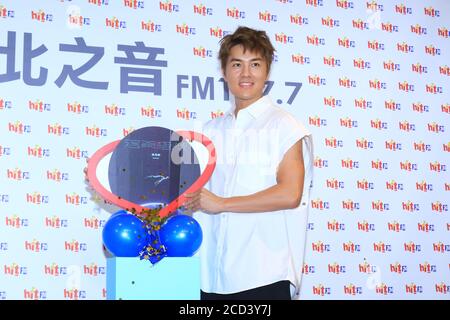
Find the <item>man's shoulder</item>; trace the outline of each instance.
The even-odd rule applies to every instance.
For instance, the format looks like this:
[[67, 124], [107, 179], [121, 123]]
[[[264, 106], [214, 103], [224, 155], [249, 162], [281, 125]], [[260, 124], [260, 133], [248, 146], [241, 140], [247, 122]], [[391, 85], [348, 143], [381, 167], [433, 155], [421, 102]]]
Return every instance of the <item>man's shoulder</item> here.
[[212, 119], [211, 119], [203, 123], [203, 124], [202, 128], [204, 132], [210, 131], [212, 130], [216, 130], [223, 126], [223, 125], [225, 122], [227, 115], [225, 114]]
[[289, 125], [287, 126], [294, 125], [303, 125], [301, 121], [295, 115], [279, 106], [273, 105], [271, 109], [271, 116], [272, 120], [278, 121], [280, 125]]
[[272, 105], [270, 118], [276, 126], [279, 129], [286, 132], [286, 134], [290, 132], [297, 131], [301, 132], [305, 135], [311, 134], [304, 124], [297, 116], [281, 107], [276, 105]]

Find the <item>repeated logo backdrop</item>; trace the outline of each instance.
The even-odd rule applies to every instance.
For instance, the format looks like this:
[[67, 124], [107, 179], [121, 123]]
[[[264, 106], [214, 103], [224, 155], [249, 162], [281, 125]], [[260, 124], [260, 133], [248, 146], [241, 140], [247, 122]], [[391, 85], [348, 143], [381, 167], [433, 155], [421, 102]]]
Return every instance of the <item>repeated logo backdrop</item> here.
[[302, 299], [450, 299], [450, 220], [449, 215], [450, 95], [450, 4], [446, 1], [355, 1], [339, 0], [205, 1], [65, 0], [23, 2], [0, 0], [0, 299], [106, 299], [106, 260], [101, 244], [101, 230], [114, 208], [107, 205], [87, 188], [83, 175], [86, 159], [100, 147], [141, 127], [155, 125], [169, 128], [200, 130], [202, 122], [219, 116], [230, 107], [230, 98], [217, 61], [218, 41], [241, 24], [266, 30], [277, 49], [274, 67], [265, 91], [282, 107], [296, 115], [313, 133], [315, 149], [315, 178], [312, 195], [302, 292]]

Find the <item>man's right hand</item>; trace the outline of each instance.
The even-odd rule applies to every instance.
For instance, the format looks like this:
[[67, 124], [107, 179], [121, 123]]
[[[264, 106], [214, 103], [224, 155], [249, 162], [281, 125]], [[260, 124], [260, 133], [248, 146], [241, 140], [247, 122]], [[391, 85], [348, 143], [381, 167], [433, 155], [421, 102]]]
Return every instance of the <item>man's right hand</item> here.
[[[88, 169], [86, 166], [83, 170], [85, 178], [85, 180], [88, 184], [89, 182], [88, 173]], [[87, 164], [89, 162], [89, 158], [87, 158], [86, 161]]]

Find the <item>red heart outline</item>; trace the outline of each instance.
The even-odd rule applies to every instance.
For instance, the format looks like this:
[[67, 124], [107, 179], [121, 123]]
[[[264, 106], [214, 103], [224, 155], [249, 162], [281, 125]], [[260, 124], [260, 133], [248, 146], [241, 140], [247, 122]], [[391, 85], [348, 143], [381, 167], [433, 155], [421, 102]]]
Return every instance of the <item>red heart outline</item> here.
[[[204, 186], [211, 176], [215, 168], [216, 162], [216, 154], [214, 145], [210, 139], [202, 134], [192, 131], [176, 131], [177, 134], [190, 141], [194, 140], [203, 144], [207, 149], [209, 153], [208, 163], [205, 169], [198, 179], [177, 198], [159, 211], [159, 216], [162, 218], [167, 216], [185, 203], [187, 199], [184, 195], [186, 193], [192, 193], [198, 190]], [[87, 176], [90, 184], [94, 189], [103, 199], [128, 211], [135, 211], [134, 213], [138, 215], [144, 211], [148, 211], [149, 209], [121, 198], [115, 195], [101, 185], [96, 175], [97, 166], [101, 160], [108, 154], [114, 151], [114, 150], [121, 140], [116, 140], [102, 147], [94, 153], [94, 155], [89, 159], [87, 169]]]

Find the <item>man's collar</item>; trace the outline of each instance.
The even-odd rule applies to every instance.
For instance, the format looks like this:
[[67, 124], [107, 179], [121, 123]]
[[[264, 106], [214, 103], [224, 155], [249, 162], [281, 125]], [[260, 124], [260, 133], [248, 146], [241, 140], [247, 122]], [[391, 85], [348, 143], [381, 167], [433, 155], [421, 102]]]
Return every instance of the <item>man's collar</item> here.
[[[243, 109], [238, 112], [246, 112], [252, 116], [253, 118], [257, 118], [266, 111], [268, 107], [272, 106], [272, 102], [269, 96], [265, 95], [250, 105]], [[234, 117], [235, 107], [234, 105], [228, 110], [227, 115], [230, 115]]]

